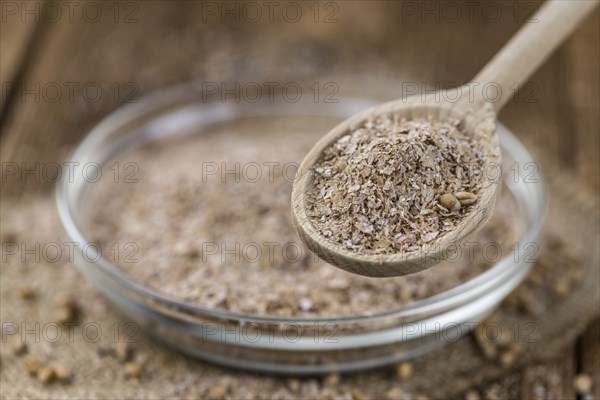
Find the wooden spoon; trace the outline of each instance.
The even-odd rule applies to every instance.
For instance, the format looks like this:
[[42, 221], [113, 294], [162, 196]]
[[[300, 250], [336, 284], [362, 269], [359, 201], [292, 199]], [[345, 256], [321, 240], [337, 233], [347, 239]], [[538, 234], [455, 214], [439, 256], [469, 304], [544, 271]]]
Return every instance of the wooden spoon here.
[[[308, 194], [313, 186], [313, 167], [321, 158], [323, 151], [341, 137], [379, 115], [394, 115], [408, 119], [432, 117], [441, 120], [456, 118], [462, 121], [462, 125], [468, 134], [487, 137], [490, 144], [484, 168], [500, 166], [500, 149], [495, 129], [496, 115], [506, 103], [512, 94], [513, 85], [523, 83], [598, 4], [598, 0], [568, 1], [549, 0], [543, 5], [533, 19], [527, 22], [475, 78], [473, 82], [460, 88], [460, 92], [431, 94], [427, 96], [415, 96], [397, 100], [373, 107], [342, 122], [325, 135], [310, 151], [301, 164], [295, 179], [292, 194], [292, 216], [295, 227], [300, 237], [312, 251], [328, 263], [357, 274], [375, 277], [399, 276], [423, 270], [450, 256], [460, 244], [472, 237], [490, 218], [494, 209], [501, 182], [497, 179], [486, 183], [479, 192], [477, 202], [469, 208], [466, 214], [453, 231], [444, 234], [433, 244], [415, 252], [372, 255], [351, 251], [339, 244], [330, 242], [316, 230], [307, 214]], [[452, 102], [447, 100], [457, 98], [456, 93], [461, 93], [460, 100]]]

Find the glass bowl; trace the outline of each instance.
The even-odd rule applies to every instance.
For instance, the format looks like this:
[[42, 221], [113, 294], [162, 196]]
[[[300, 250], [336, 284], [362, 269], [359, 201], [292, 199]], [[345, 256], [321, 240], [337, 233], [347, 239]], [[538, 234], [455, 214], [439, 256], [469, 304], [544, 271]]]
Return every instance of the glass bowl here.
[[88, 244], [93, 226], [90, 207], [93, 183], [83, 170], [90, 165], [109, 166], [111, 161], [145, 144], [187, 135], [200, 135], [211, 126], [230, 124], [241, 118], [293, 117], [311, 127], [311, 118], [318, 116], [339, 121], [388, 98], [381, 98], [381, 92], [367, 98], [365, 90], [358, 90], [359, 96], [349, 95], [342, 90], [330, 102], [318, 101], [311, 95], [292, 100], [278, 95], [243, 101], [220, 99], [209, 101], [200, 84], [189, 84], [159, 91], [137, 103], [128, 105], [110, 115], [98, 124], [72, 154], [73, 174], [60, 182], [57, 192], [57, 207], [68, 240], [75, 243], [75, 263], [82, 273], [146, 333], [187, 354], [212, 362], [232, 367], [278, 374], [317, 375], [335, 371], [344, 372], [381, 366], [412, 358], [450, 342], [458, 340], [489, 314], [524, 278], [532, 266], [532, 260], [521, 255], [528, 254], [528, 245], [536, 242], [544, 216], [546, 202], [541, 176], [527, 180], [533, 160], [519, 140], [500, 123], [498, 131], [503, 151], [503, 164], [511, 168], [510, 174], [503, 175], [505, 188], [511, 192], [517, 204], [515, 210], [523, 227], [515, 244], [514, 251], [481, 274], [449, 290], [380, 313], [334, 318], [288, 318], [248, 315], [207, 307], [185, 301], [145, 285], [133, 278]]

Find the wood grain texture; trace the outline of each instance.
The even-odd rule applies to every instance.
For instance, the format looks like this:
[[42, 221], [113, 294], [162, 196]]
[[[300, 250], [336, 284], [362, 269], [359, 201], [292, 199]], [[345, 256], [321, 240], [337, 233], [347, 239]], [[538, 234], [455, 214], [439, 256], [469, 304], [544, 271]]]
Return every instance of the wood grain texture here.
[[508, 373], [502, 378], [493, 382], [486, 382], [470, 389], [482, 399], [508, 399], [531, 400], [543, 400], [548, 399], [573, 400], [577, 398], [572, 379], [576, 370], [576, 363], [574, 347], [563, 350], [560, 358], [546, 363], [539, 363]]
[[[193, 2], [182, 5], [170, 5], [163, 2], [142, 3], [136, 15], [138, 22], [130, 24], [115, 24], [110, 18], [94, 24], [79, 20], [69, 23], [49, 24], [47, 33], [41, 38], [38, 60], [24, 79], [25, 85], [58, 83], [63, 86], [63, 98], [54, 103], [42, 99], [36, 103], [32, 95], [19, 97], [14, 111], [4, 122], [1, 157], [7, 161], [56, 159], [63, 144], [70, 146], [77, 142], [94, 122], [126, 101], [127, 94], [135, 99], [153, 88], [194, 78], [204, 79], [264, 70], [266, 65], [292, 63], [297, 73], [309, 74], [338, 68], [360, 72], [377, 70], [384, 60], [395, 77], [431, 88], [467, 82], [520, 26], [509, 16], [493, 24], [476, 17], [472, 23], [431, 22], [410, 16], [401, 23], [396, 23], [403, 7], [392, 2], [374, 2], [372, 18], [378, 29], [357, 32], [354, 24], [365, 17], [358, 2], [340, 3], [339, 23], [326, 25], [306, 22], [282, 27], [276, 24], [194, 24], [193, 17], [200, 7]], [[597, 45], [599, 14], [596, 10], [575, 33], [530, 80], [529, 84], [507, 106], [499, 118], [530, 144], [542, 163], [559, 164], [576, 175], [592, 193], [600, 188], [597, 169], [599, 90]], [[88, 101], [79, 93], [69, 102], [65, 82], [102, 85], [105, 96], [100, 102]], [[4, 189], [7, 194], [39, 189], [50, 190], [53, 185], [43, 181], [40, 185], [8, 180]], [[356, 45], [371, 52], [370, 63], [357, 62]], [[120, 85], [118, 100], [113, 102], [114, 85]], [[507, 16], [511, 15], [510, 5], [501, 3]], [[389, 37], [402, 37], [406, 40], [385, 40]], [[59, 134], [61, 145], [51, 138]], [[230, 62], [222, 63], [232, 53]], [[279, 32], [276, 39], [272, 39], [275, 31]], [[241, 48], [248, 57], [242, 57]], [[422, 46], [423, 40], [431, 44]], [[39, 146], [42, 142], [51, 147]]]
[[525, 400], [564, 399], [576, 399], [577, 397], [573, 383], [573, 377], [576, 371], [574, 346], [570, 346], [558, 360], [544, 364], [537, 365], [526, 368], [522, 371], [521, 390], [520, 389], [521, 398]]
[[[4, 8], [2, 17], [7, 19], [0, 24], [0, 83], [1, 87], [0, 110], [0, 116], [2, 115], [6, 102], [9, 93], [16, 84], [19, 74], [29, 64], [26, 59], [27, 51], [30, 46], [36, 26], [36, 21], [32, 18], [10, 18], [6, 16]], [[10, 5], [16, 7], [16, 3]]]
[[473, 80], [483, 85], [490, 83], [494, 83], [504, 95], [493, 105], [498, 112], [510, 98], [510, 88], [516, 84], [524, 85], [529, 77], [555, 50], [580, 24], [598, 5], [598, 1], [593, 0], [576, 2], [575, 3], [559, 0], [552, 0], [544, 3], [532, 17], [534, 21], [526, 23], [494, 57]]
[[592, 388], [590, 394], [592, 398], [596, 399], [600, 398], [600, 347], [599, 343], [600, 339], [600, 319], [595, 320], [581, 336], [578, 342], [577, 349], [577, 372], [579, 373], [588, 375], [592, 380]]
[[[16, 71], [23, 71], [22, 82], [30, 88], [37, 82], [41, 84], [75, 82], [82, 86], [89, 83], [100, 84], [106, 94], [101, 102], [88, 101], [78, 90], [72, 101], [66, 93], [56, 103], [30, 95], [14, 99], [10, 115], [2, 115], [3, 134], [0, 140], [0, 159], [4, 162], [60, 162], [93, 124], [109, 112], [155, 88], [192, 79], [221, 80], [225, 77], [287, 69], [286, 76], [310, 76], [338, 70], [374, 76], [386, 74], [430, 88], [464, 84], [498, 51], [523, 23], [523, 16], [513, 18], [515, 3], [524, 13], [529, 2], [497, 2], [506, 17], [490, 24], [482, 18], [480, 2], [472, 22], [464, 18], [456, 22], [408, 13], [405, 2], [371, 1], [367, 13], [361, 1], [339, 2], [338, 23], [316, 24], [307, 18], [295, 24], [243, 23], [224, 24], [214, 17], [207, 23], [199, 23], [202, 8], [199, 2], [135, 2], [139, 7], [133, 23], [114, 23], [112, 16], [93, 24], [78, 18], [73, 22], [48, 23], [38, 40], [32, 64], [23, 64], [23, 54], [34, 27], [8, 20], [1, 25], [1, 82], [12, 80]], [[499, 119], [524, 140], [540, 162], [540, 168], [550, 165], [560, 167], [580, 183], [580, 190], [592, 194], [597, 204], [600, 187], [598, 159], [600, 116], [600, 13], [597, 9], [530, 79], [531, 84], [521, 89], [520, 96], [511, 99]], [[600, 398], [598, 319], [580, 339], [581, 346], [565, 354], [565, 361], [577, 356], [579, 369], [593, 377], [595, 398]], [[2, 185], [2, 196], [23, 196], [39, 191], [48, 193], [54, 188], [54, 182], [10, 177]], [[550, 367], [564, 375], [564, 386], [552, 391], [572, 398], [573, 369], [559, 360]], [[532, 378], [518, 384], [510, 377], [511, 384], [522, 387], [523, 393], [532, 393]], [[106, 15], [110, 15], [112, 2], [102, 2]], [[111, 87], [116, 83], [121, 88], [115, 101]], [[403, 88], [398, 88], [399, 95], [404, 94]]]
[[508, 104], [500, 116], [500, 120], [513, 130], [529, 145], [543, 172], [544, 165], [553, 165], [572, 173], [575, 179], [579, 180], [582, 189], [593, 195], [600, 189], [598, 156], [600, 124], [600, 106], [599, 97], [600, 89], [599, 68], [600, 50], [597, 39], [600, 34], [600, 13], [597, 9], [540, 69], [522, 89], [521, 94]]

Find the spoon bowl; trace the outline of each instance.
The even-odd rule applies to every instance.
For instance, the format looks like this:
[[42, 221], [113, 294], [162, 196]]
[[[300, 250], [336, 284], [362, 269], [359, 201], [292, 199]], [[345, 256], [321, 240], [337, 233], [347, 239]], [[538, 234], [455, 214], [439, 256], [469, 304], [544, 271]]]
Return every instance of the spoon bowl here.
[[500, 188], [497, 174], [482, 184], [477, 202], [469, 207], [466, 213], [454, 230], [414, 252], [385, 254], [367, 254], [349, 250], [338, 244], [328, 241], [312, 224], [307, 212], [309, 200], [307, 194], [311, 192], [314, 184], [314, 174], [313, 167], [321, 158], [324, 150], [334, 144], [338, 139], [380, 115], [393, 115], [401, 118], [412, 119], [432, 117], [439, 120], [456, 119], [461, 121], [461, 125], [469, 136], [481, 138], [489, 142], [490, 151], [486, 155], [484, 171], [496, 170], [501, 162], [500, 148], [495, 129], [495, 114], [491, 105], [483, 105], [476, 112], [460, 103], [439, 102], [442, 96], [433, 94], [423, 98], [418, 96], [397, 100], [373, 107], [342, 122], [316, 143], [300, 165], [292, 191], [292, 220], [301, 240], [322, 259], [335, 266], [357, 274], [374, 277], [386, 277], [403, 275], [417, 272], [427, 268], [448, 257], [475, 234], [491, 217]]

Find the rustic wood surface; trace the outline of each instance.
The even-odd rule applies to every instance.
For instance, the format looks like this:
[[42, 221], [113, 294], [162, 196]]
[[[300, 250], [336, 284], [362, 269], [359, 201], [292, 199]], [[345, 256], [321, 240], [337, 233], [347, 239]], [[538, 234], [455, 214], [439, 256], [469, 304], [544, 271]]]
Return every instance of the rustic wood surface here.
[[[368, 72], [370, 61], [383, 62], [394, 77], [432, 84], [463, 83], [474, 75], [522, 24], [536, 2], [499, 2], [504, 17], [492, 23], [476, 11], [471, 22], [465, 14], [457, 23], [438, 12], [438, 17], [412, 14], [407, 6], [422, 8], [423, 2], [378, 1], [366, 3], [361, 1], [337, 3], [336, 22], [326, 24], [321, 22], [331, 10], [321, 3], [318, 24], [310, 16], [296, 23], [261, 21], [254, 23], [229, 21], [225, 23], [218, 17], [204, 18], [202, 2], [151, 2], [101, 3], [102, 17], [93, 23], [83, 17], [81, 7], [75, 9], [72, 22], [65, 9], [61, 18], [32, 17], [19, 8], [15, 14], [3, 4], [0, 49], [0, 78], [2, 82], [0, 155], [2, 162], [31, 163], [62, 162], [66, 154], [85, 134], [87, 129], [109, 112], [157, 87], [194, 78], [213, 80], [219, 75], [271, 71], [275, 66], [292, 64], [298, 69], [289, 73], [309, 75], [339, 70]], [[600, 14], [597, 10], [531, 79], [520, 95], [509, 103], [499, 118], [530, 146], [542, 165], [552, 165], [570, 173], [581, 189], [598, 199], [600, 185], [598, 156], [600, 127], [600, 81], [599, 60]], [[537, 394], [535, 383], [544, 378], [534, 365], [498, 384], [509, 385], [520, 398], [575, 398], [573, 379], [577, 373], [587, 373], [593, 378], [593, 398], [600, 398], [600, 323], [597, 319], [559, 360], [544, 366], [562, 376], [560, 383], [546, 383], [553, 393]], [[22, 196], [36, 192], [51, 192], [54, 183], [2, 176], [2, 196]], [[81, 93], [84, 85], [101, 87], [103, 96], [97, 103]], [[68, 92], [67, 82], [76, 83], [73, 99]], [[56, 84], [63, 89], [57, 99], [51, 90]], [[44, 2], [26, 2], [31, 7], [37, 3], [42, 11]], [[8, 86], [28, 89], [8, 92]]]
[[[28, 46], [30, 44], [34, 29], [36, 26], [35, 21], [31, 19], [24, 22], [16, 18], [8, 19], [0, 24], [0, 53], [3, 57], [0, 57], [0, 82], [8, 82], [16, 80], [20, 71], [20, 67], [29, 62], [26, 58], [27, 54]], [[2, 115], [3, 106], [6, 102], [8, 93], [3, 87], [1, 96], [2, 106], [0, 109], [0, 115]]]

